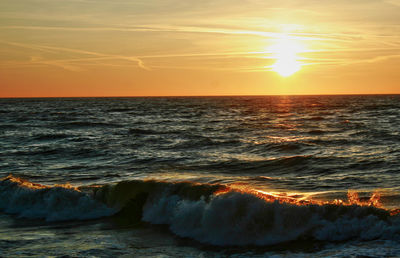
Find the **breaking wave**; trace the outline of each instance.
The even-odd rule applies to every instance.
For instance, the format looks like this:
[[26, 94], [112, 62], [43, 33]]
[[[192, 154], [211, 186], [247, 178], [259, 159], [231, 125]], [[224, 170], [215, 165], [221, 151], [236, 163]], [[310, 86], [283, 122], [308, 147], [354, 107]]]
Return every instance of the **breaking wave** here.
[[281, 197], [246, 189], [238, 189], [216, 184], [202, 184], [190, 182], [180, 182], [176, 183], [151, 180], [134, 180], [94, 187], [75, 188], [67, 185], [50, 187], [32, 183], [10, 176], [0, 181], [0, 209], [7, 213], [11, 213], [26, 218], [42, 218], [49, 221], [96, 218], [113, 215], [135, 223], [142, 222], [165, 225], [176, 235], [193, 239], [203, 243], [221, 246], [270, 245], [299, 240], [333, 241], [388, 239], [400, 242], [400, 219], [396, 212], [378, 208], [377, 196], [372, 196], [370, 200], [362, 202], [358, 200], [356, 193], [350, 193], [348, 201], [318, 202], [287, 197]]
[[8, 176], [0, 181], [0, 210], [6, 213], [15, 214], [19, 217], [23, 218], [38, 219], [44, 219], [48, 221], [83, 220], [92, 219], [112, 215], [115, 210], [93, 199], [89, 194], [81, 192], [76, 188], [69, 185], [58, 185], [51, 187], [34, 183], [12, 176]]

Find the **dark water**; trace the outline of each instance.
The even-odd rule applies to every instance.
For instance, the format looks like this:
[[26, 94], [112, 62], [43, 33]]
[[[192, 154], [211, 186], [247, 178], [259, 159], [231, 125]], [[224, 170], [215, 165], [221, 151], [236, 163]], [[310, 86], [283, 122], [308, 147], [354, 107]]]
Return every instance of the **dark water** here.
[[[400, 223], [398, 214], [391, 216], [400, 205], [400, 95], [381, 96], [286, 96], [264, 97], [131, 98], [33, 99], [0, 99], [0, 177], [12, 176], [0, 182], [0, 208], [3, 212], [0, 228], [0, 254], [7, 256], [25, 255], [117, 256], [121, 255], [156, 256], [164, 254], [168, 256], [266, 256], [271, 255], [338, 256], [353, 255], [400, 256]], [[368, 202], [373, 194], [380, 197], [378, 208], [355, 205]], [[358, 193], [359, 198], [353, 202], [347, 197], [348, 191]], [[274, 196], [278, 201], [266, 201], [256, 193]], [[71, 184], [47, 188], [41, 185]], [[339, 200], [352, 205], [339, 205]]]

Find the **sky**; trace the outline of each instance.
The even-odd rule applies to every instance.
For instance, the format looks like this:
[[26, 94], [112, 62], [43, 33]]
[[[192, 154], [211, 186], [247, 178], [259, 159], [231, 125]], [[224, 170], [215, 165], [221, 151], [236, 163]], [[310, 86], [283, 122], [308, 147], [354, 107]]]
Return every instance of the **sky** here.
[[0, 97], [68, 97], [91, 96], [156, 96], [233, 95], [321, 94], [383, 94], [400, 93], [400, 0], [200, 0], [20, 0], [0, 0]]

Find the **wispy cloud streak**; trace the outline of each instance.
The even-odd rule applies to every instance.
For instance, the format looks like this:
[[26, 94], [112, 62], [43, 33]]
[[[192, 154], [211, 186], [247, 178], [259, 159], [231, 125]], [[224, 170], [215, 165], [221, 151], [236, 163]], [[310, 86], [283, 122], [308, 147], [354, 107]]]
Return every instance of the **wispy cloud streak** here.
[[[48, 46], [44, 45], [28, 44], [20, 43], [16, 42], [0, 41], [0, 43], [25, 48], [32, 49], [48, 53], [67, 52], [78, 54], [93, 56], [103, 59], [103, 60], [108, 59], [112, 59], [123, 60], [132, 62], [136, 63], [139, 68], [150, 71], [150, 68], [145, 65], [143, 61], [139, 58], [134, 56], [129, 56], [108, 54], [91, 51], [61, 47]], [[79, 68], [70, 66], [66, 63], [72, 62], [76, 62], [84, 60], [95, 60], [93, 59], [87, 59], [83, 58], [64, 60], [38, 60], [34, 58], [30, 63], [46, 64], [51, 65], [62, 67], [68, 70], [73, 70], [78, 72]]]

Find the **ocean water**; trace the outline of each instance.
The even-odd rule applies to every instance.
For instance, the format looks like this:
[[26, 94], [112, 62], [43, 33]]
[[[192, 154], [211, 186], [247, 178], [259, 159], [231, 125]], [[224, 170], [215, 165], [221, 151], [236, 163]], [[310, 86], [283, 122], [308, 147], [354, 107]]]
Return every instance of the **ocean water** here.
[[103, 98], [0, 99], [0, 236], [0, 256], [60, 256], [211, 257], [266, 257], [328, 257], [400, 257], [400, 95], [378, 95], [374, 96], [273, 96], [249, 97]]

